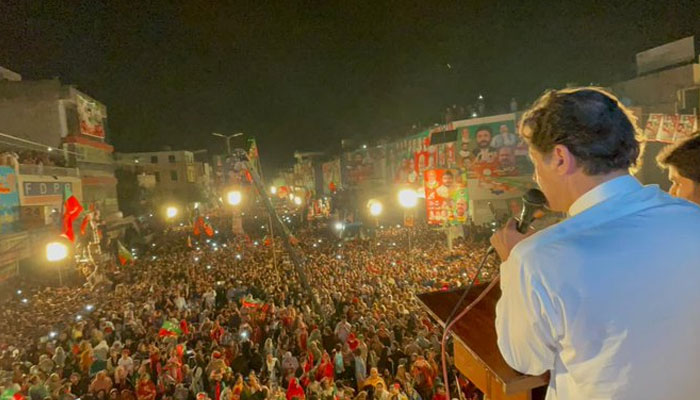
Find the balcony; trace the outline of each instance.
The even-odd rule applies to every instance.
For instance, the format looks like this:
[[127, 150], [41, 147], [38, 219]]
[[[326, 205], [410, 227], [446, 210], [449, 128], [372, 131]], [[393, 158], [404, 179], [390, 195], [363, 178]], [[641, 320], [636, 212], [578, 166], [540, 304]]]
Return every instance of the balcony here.
[[19, 175], [34, 175], [53, 176], [72, 177], [79, 178], [79, 172], [77, 168], [67, 168], [63, 167], [51, 166], [32, 164], [19, 164]]

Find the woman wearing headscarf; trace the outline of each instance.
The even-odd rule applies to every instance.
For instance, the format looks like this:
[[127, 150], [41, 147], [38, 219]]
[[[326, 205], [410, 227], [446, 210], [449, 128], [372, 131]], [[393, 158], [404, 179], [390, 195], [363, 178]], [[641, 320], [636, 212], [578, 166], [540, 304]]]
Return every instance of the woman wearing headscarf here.
[[299, 364], [296, 358], [292, 356], [292, 353], [288, 351], [284, 355], [281, 366], [285, 377], [295, 373], [298, 368], [299, 368]]
[[291, 400], [295, 399], [297, 400], [301, 400], [305, 399], [305, 395], [304, 390], [300, 385], [297, 378], [291, 378], [287, 389], [286, 396], [286, 400]]
[[138, 383], [136, 389], [136, 395], [138, 400], [155, 400], [157, 394], [156, 387], [152, 380], [147, 372], [139, 378]]

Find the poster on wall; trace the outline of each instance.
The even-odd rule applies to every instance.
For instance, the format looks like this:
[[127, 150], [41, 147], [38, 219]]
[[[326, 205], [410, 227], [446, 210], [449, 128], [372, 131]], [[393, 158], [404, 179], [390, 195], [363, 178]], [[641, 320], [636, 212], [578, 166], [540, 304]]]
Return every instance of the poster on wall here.
[[533, 167], [527, 155], [527, 145], [515, 131], [515, 122], [513, 118], [501, 121], [474, 125], [460, 128], [460, 167], [467, 170], [469, 179], [491, 179], [495, 177], [502, 177], [528, 175], [533, 172]]
[[424, 172], [424, 187], [426, 199], [426, 207], [427, 223], [437, 225], [465, 223], [467, 221], [468, 209], [468, 193], [464, 177], [458, 170], [450, 169], [429, 169]]
[[16, 227], [19, 216], [20, 201], [19, 196], [17, 182], [17, 176], [14, 169], [8, 166], [0, 166], [0, 233], [4, 233], [13, 232]]
[[644, 130], [644, 138], [649, 141], [653, 141], [657, 140], [663, 119], [664, 115], [662, 114], [657, 114], [651, 113], [653, 114], [649, 114]]
[[335, 191], [342, 188], [341, 183], [341, 172], [340, 159], [335, 159], [335, 160], [323, 163], [322, 165], [322, 169], [324, 192], [326, 194], [330, 194]]
[[102, 105], [90, 99], [79, 94], [76, 95], [77, 108], [80, 126], [80, 130], [81, 134], [104, 139], [105, 133], [103, 122], [106, 115], [104, 108]]
[[693, 115], [681, 115], [677, 120], [678, 125], [677, 125], [675, 134], [673, 140], [675, 142], [681, 141], [686, 139], [690, 137], [693, 133], [697, 131], [697, 116]]

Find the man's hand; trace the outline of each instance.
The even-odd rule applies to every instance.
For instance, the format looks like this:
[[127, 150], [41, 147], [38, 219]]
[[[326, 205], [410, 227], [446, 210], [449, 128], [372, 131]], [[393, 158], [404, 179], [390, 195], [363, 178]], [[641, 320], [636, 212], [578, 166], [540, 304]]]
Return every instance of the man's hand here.
[[525, 234], [522, 234], [516, 230], [517, 223], [514, 219], [510, 219], [505, 226], [500, 229], [493, 234], [490, 239], [490, 243], [494, 248], [503, 262], [507, 260], [513, 247], [521, 241], [535, 232], [530, 231]]

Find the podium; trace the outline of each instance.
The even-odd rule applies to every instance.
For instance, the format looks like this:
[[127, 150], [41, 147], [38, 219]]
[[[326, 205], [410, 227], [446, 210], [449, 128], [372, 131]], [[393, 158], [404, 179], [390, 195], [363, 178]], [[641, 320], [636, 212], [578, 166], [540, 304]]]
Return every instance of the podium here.
[[[549, 378], [549, 373], [539, 376], [532, 376], [521, 374], [510, 367], [503, 358], [498, 348], [495, 321], [496, 304], [501, 294], [498, 284], [472, 309], [460, 320], [453, 325], [452, 331], [454, 347], [454, 363], [459, 371], [487, 396], [488, 400], [535, 400], [544, 399]], [[431, 292], [417, 295], [418, 300], [427, 311], [444, 329], [445, 321], [463, 293], [463, 288], [450, 291]], [[487, 284], [474, 286], [461, 306], [460, 311], [465, 308], [486, 288]]]

